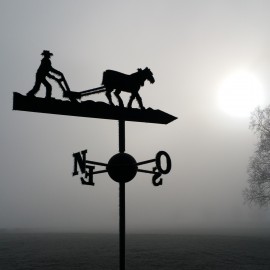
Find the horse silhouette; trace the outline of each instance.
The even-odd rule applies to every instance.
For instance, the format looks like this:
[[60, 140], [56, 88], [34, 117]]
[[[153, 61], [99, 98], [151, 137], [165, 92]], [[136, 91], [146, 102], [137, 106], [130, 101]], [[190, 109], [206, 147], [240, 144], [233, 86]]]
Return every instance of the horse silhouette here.
[[114, 105], [112, 100], [111, 93], [115, 90], [114, 94], [118, 100], [119, 106], [124, 107], [124, 105], [120, 95], [121, 91], [131, 93], [131, 95], [128, 104], [128, 108], [131, 108], [133, 100], [136, 98], [141, 109], [145, 109], [144, 108], [141, 97], [138, 92], [141, 86], [144, 86], [144, 83], [147, 79], [152, 85], [155, 81], [153, 74], [150, 69], [146, 67], [144, 70], [139, 68], [138, 71], [129, 75], [121, 73], [117, 71], [111, 70], [106, 70], [103, 74], [103, 78], [102, 83], [106, 90], [106, 96], [110, 104], [110, 105]]

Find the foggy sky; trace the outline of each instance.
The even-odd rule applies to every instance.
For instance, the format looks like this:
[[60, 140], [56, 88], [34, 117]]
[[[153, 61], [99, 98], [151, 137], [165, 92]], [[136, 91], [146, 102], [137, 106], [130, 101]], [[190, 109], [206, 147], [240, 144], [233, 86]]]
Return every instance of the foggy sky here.
[[[1, 53], [0, 144], [0, 228], [32, 228], [100, 232], [118, 232], [118, 185], [105, 174], [94, 176], [95, 187], [81, 186], [79, 177], [72, 177], [72, 153], [88, 149], [87, 159], [106, 163], [118, 150], [118, 129], [116, 121], [12, 111], [12, 92], [25, 94], [33, 87], [36, 70], [40, 63], [43, 49], [53, 51], [52, 63], [55, 68], [63, 72], [72, 90], [79, 91], [100, 86], [103, 70], [112, 69], [129, 74], [147, 66], [152, 70], [156, 81], [152, 86], [148, 81], [140, 91], [145, 106], [163, 110], [179, 118], [167, 125], [126, 123], [126, 151], [139, 161], [152, 159], [159, 150], [167, 151], [171, 156], [173, 168], [170, 174], [164, 176], [164, 186], [154, 187], [151, 182], [151, 176], [138, 173], [135, 179], [126, 185], [127, 232], [175, 232], [192, 229], [215, 230], [262, 230], [270, 226], [270, 214], [268, 210], [247, 207], [243, 202], [242, 191], [247, 185], [247, 165], [257, 139], [249, 128], [249, 118], [238, 118], [227, 115], [217, 106], [218, 86], [227, 75], [237, 68], [247, 68], [260, 77], [265, 90], [265, 103], [270, 104], [270, 32], [269, 1], [213, 1], [163, 1], [159, 0], [127, 1], [50, 1], [28, 0], [20, 1], [0, 0]], [[62, 98], [61, 90], [52, 81], [54, 98]], [[107, 102], [104, 94], [98, 94], [93, 99]], [[38, 96], [45, 96], [45, 89], [41, 88]], [[129, 95], [122, 94], [125, 104]]]

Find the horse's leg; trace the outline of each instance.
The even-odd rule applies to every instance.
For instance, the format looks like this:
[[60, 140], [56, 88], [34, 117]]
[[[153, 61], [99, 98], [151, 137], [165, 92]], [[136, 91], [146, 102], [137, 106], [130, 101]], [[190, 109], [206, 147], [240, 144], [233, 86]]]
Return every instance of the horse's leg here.
[[110, 88], [106, 88], [106, 96], [108, 100], [110, 105], [114, 106], [113, 102], [112, 101], [111, 92], [114, 90]]
[[142, 100], [138, 92], [135, 94], [135, 96], [139, 105], [142, 110], [146, 109], [145, 108], [143, 105]]
[[124, 107], [123, 101], [122, 100], [120, 96], [121, 90], [116, 90], [114, 93], [114, 94], [118, 100], [118, 102], [120, 107]]
[[135, 94], [133, 93], [132, 93], [129, 100], [128, 104], [128, 108], [132, 108], [132, 103], [135, 98]]

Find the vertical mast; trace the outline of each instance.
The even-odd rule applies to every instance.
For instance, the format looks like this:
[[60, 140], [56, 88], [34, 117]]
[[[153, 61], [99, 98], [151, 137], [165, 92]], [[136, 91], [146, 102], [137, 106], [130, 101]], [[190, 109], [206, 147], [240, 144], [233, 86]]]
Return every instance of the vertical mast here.
[[[119, 250], [120, 256], [119, 258], [120, 270], [125, 270], [125, 182], [120, 179], [119, 180], [119, 230]], [[125, 121], [123, 120], [119, 120], [119, 150], [120, 154], [125, 152]]]

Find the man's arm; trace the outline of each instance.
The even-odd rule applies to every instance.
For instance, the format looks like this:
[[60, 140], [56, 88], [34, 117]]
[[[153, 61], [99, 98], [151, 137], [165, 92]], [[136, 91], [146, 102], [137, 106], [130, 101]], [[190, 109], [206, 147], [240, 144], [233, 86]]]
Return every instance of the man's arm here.
[[48, 73], [47, 77], [54, 80], [58, 82], [62, 80], [58, 78], [49, 73]]
[[62, 76], [63, 75], [62, 72], [61, 72], [57, 70], [52, 67], [51, 66], [50, 72], [51, 72], [57, 75]]

